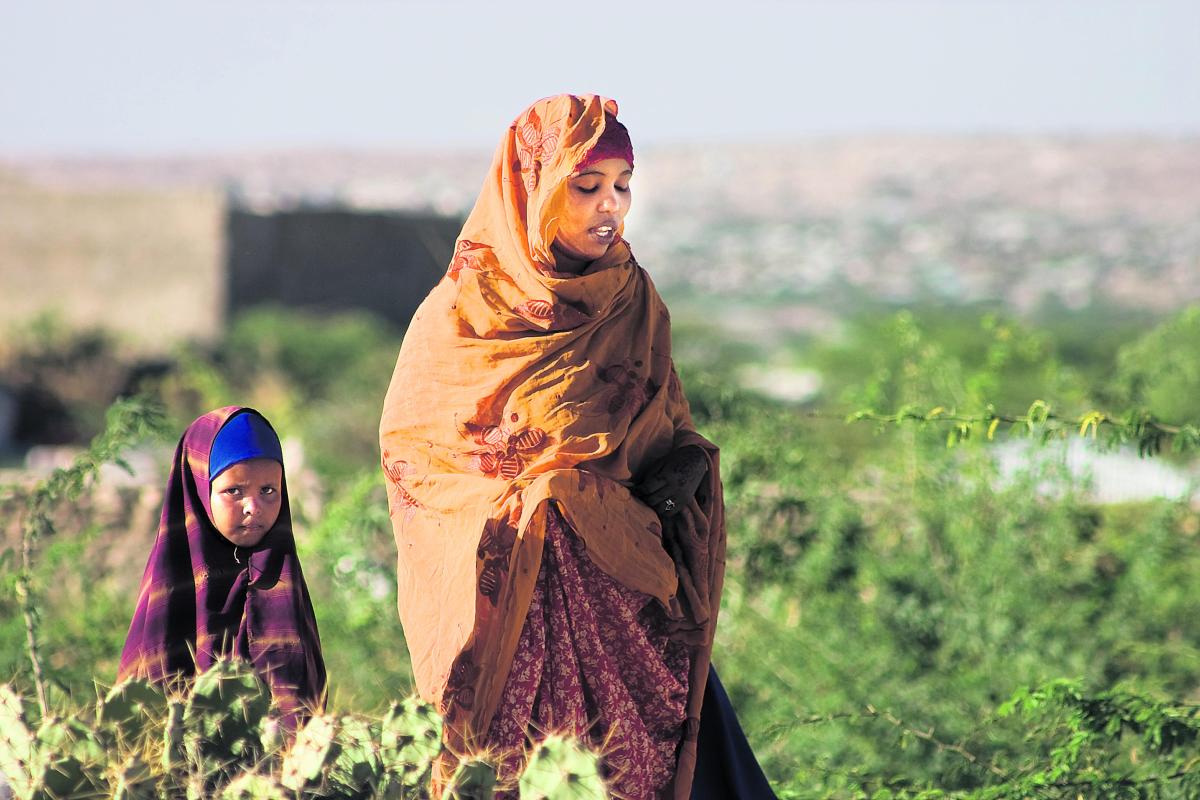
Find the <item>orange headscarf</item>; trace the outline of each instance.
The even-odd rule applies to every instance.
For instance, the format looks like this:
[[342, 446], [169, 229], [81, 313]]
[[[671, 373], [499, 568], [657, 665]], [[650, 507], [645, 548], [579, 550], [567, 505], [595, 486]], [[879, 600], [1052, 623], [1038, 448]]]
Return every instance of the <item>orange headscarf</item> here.
[[[505, 133], [473, 210], [464, 226], [446, 275], [419, 307], [405, 336], [381, 419], [381, 450], [398, 553], [398, 606], [420, 693], [444, 709], [447, 746], [467, 751], [481, 742], [500, 701], [539, 570], [548, 504], [553, 501], [585, 545], [592, 562], [619, 581], [658, 600], [677, 621], [677, 635], [693, 647], [688, 719], [675, 788], [678, 797], [687, 797], [695, 751], [695, 737], [723, 576], [724, 530], [716, 449], [696, 432], [671, 359], [669, 312], [621, 238], [578, 276], [557, 272], [552, 251], [567, 180], [603, 133], [606, 111], [616, 117], [616, 103], [597, 96], [560, 95], [535, 102]], [[631, 495], [629, 486], [668, 451], [697, 444], [709, 455], [709, 475], [694, 499], [663, 527], [654, 511]]]

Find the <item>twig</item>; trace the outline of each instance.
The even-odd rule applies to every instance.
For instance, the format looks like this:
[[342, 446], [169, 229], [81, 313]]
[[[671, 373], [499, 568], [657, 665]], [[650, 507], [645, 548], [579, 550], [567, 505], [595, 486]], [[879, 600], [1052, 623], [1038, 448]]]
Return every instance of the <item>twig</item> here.
[[96, 475], [105, 463], [114, 462], [125, 466], [121, 458], [122, 452], [147, 436], [159, 434], [165, 429], [165, 416], [160, 406], [143, 398], [118, 400], [108, 411], [105, 431], [95, 438], [87, 450], [78, 456], [70, 467], [58, 469], [27, 492], [15, 494], [24, 501], [24, 517], [22, 527], [22, 566], [17, 579], [16, 590], [21, 602], [26, 631], [26, 645], [41, 714], [45, 718], [49, 713], [49, 704], [38, 634], [39, 618], [34, 581], [34, 557], [38, 539], [54, 534], [53, 510], [61, 500], [75, 498]]
[[901, 731], [927, 742], [932, 745], [940, 752], [948, 752], [956, 754], [975, 766], [984, 766], [992, 773], [1003, 778], [1007, 778], [1007, 774], [991, 763], [984, 765], [977, 756], [969, 751], [960, 744], [950, 744], [942, 741], [935, 737], [932, 728], [926, 731], [919, 730], [907, 724], [889, 711], [879, 711], [869, 703], [866, 707], [867, 716], [881, 718]]
[[769, 726], [763, 730], [764, 736], [774, 736], [791, 730], [800, 727], [827, 723], [840, 720], [858, 719], [863, 717], [863, 714], [852, 712], [841, 712], [822, 715], [813, 715]]
[[41, 717], [46, 718], [49, 713], [48, 696], [41, 663], [37, 633], [37, 611], [32, 584], [33, 547], [38, 534], [39, 513], [35, 511], [27, 514], [22, 527], [22, 567], [16, 581], [16, 591], [21, 604], [26, 629], [27, 651], [31, 666]]
[[980, 432], [988, 440], [992, 440], [1001, 424], [1023, 429], [1030, 434], [1040, 433], [1044, 436], [1057, 435], [1064, 438], [1077, 430], [1080, 438], [1097, 438], [1102, 431], [1109, 442], [1135, 442], [1140, 456], [1154, 455], [1160, 452], [1164, 443], [1170, 442], [1176, 451], [1182, 452], [1200, 449], [1200, 424], [1171, 424], [1160, 421], [1144, 410], [1135, 410], [1119, 416], [1095, 410], [1073, 417], [1055, 413], [1049, 403], [1039, 400], [1033, 403], [1025, 414], [998, 413], [991, 405], [979, 414], [963, 414], [939, 405], [923, 411], [918, 406], [907, 406], [889, 414], [867, 409], [845, 414], [822, 411], [810, 411], [803, 413], [808, 418], [838, 420], [848, 423], [862, 421], [894, 426], [938, 424], [951, 426], [946, 443], [951, 446]]
[[[944, 422], [964, 424], [997, 423], [1029, 426], [1055, 424], [1053, 429], [1058, 430], [1079, 426], [1081, 436], [1086, 436], [1088, 429], [1095, 427], [1108, 427], [1117, 430], [1126, 430], [1132, 426], [1101, 412], [1092, 412], [1073, 418], [1048, 412], [1044, 415], [1018, 415], [995, 413], [968, 415], [940, 411], [936, 408], [927, 414], [909, 410], [905, 410], [890, 414], [885, 414], [867, 410], [852, 413], [848, 416], [819, 412], [809, 412], [808, 416], [842, 419], [848, 421], [870, 421], [893, 424], [899, 424], [907, 421], [918, 422]], [[1149, 418], [1139, 425], [1144, 430], [1171, 436], [1179, 435], [1191, 426], [1171, 425]]]
[[1008, 780], [1009, 775], [992, 763], [984, 764], [978, 756], [966, 749], [963, 745], [944, 742], [936, 737], [933, 729], [920, 730], [909, 725], [889, 711], [881, 711], [872, 704], [866, 704], [862, 712], [839, 712], [822, 715], [815, 715], [794, 719], [786, 723], [777, 724], [766, 729], [765, 734], [773, 736], [798, 727], [821, 724], [842, 720], [867, 719], [881, 719], [905, 733], [927, 742], [940, 752], [952, 753], [962, 758], [974, 766], [983, 767], [1000, 778]]

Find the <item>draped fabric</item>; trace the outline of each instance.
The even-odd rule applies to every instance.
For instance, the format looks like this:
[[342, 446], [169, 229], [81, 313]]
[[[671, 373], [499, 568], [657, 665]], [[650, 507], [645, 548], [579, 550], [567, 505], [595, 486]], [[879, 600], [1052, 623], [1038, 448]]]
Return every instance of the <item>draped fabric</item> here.
[[[493, 752], [504, 754], [499, 771], [502, 784], [512, 785], [524, 764], [523, 752], [529, 730], [559, 732], [583, 738], [604, 753], [603, 765], [612, 794], [625, 800], [651, 800], [674, 776], [681, 726], [685, 721], [689, 664], [686, 645], [671, 640], [669, 621], [658, 604], [602, 572], [590, 560], [581, 543], [551, 503], [547, 511], [547, 532], [541, 568], [499, 709], [491, 724], [487, 744]], [[497, 800], [518, 800], [516, 791], [498, 793]], [[704, 744], [705, 720], [701, 720], [700, 747]]]
[[728, 696], [714, 668], [710, 668], [702, 711], [698, 743], [698, 758], [691, 800], [775, 800], [775, 795], [750, 747]]
[[[398, 557], [398, 607], [421, 696], [442, 707], [449, 750], [468, 751], [484, 742], [510, 670], [541, 564], [549, 503], [554, 501], [594, 565], [630, 589], [654, 598], [671, 621], [671, 636], [689, 649], [689, 692], [674, 784], [676, 796], [686, 799], [695, 758], [695, 741], [723, 576], [724, 529], [717, 449], [696, 432], [672, 362], [669, 314], [648, 276], [622, 238], [578, 275], [558, 272], [551, 248], [562, 212], [567, 178], [603, 133], [606, 111], [616, 117], [616, 103], [597, 96], [560, 95], [536, 102], [506, 130], [445, 275], [417, 310], [403, 342], [380, 422], [381, 449]], [[637, 477], [673, 449], [700, 446], [709, 459], [709, 474], [692, 500], [665, 523], [629, 492]]]
[[282, 486], [279, 519], [258, 545], [251, 548], [236, 547], [220, 534], [211, 522], [209, 460], [213, 440], [222, 426], [235, 414], [259, 412], [230, 406], [200, 416], [186, 430], [177, 447], [166, 490], [157, 535], [145, 568], [134, 613], [120, 660], [118, 679], [138, 677], [161, 683], [185, 680], [209, 668], [220, 657], [235, 657], [249, 662], [268, 683], [284, 724], [291, 729], [313, 709], [323, 707], [326, 676], [314, 613], [296, 552], [285, 481]]

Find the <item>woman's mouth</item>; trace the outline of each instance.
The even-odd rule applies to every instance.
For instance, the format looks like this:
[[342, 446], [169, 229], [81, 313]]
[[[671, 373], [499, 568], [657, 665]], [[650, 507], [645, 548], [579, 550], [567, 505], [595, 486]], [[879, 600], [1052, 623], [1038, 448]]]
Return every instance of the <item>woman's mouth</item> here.
[[614, 226], [608, 225], [603, 225], [592, 228], [589, 232], [593, 238], [605, 243], [611, 243], [616, 234], [616, 230]]

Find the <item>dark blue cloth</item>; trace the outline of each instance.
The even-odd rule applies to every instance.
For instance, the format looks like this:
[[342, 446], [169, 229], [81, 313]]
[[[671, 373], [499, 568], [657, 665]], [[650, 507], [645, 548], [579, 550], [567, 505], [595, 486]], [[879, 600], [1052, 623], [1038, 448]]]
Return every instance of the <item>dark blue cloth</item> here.
[[244, 411], [230, 418], [221, 428], [213, 441], [209, 457], [209, 480], [215, 480], [221, 472], [233, 465], [253, 458], [267, 458], [283, 464], [282, 450], [278, 437], [267, 421], [257, 413]]
[[751, 750], [727, 695], [714, 668], [710, 667], [701, 713], [697, 750], [697, 763], [691, 794], [692, 800], [775, 800], [775, 796]]

